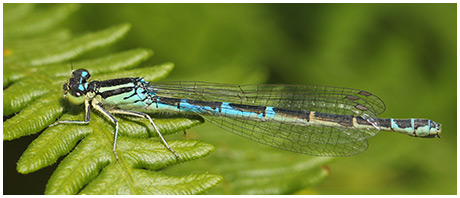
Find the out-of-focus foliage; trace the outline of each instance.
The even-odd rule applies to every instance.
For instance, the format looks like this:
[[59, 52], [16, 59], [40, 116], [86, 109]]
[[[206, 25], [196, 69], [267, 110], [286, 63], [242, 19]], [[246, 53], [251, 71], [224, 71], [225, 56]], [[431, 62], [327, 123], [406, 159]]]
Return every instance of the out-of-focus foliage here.
[[[94, 57], [108, 52], [140, 47], [151, 48], [156, 51], [155, 59], [148, 60], [154, 63], [173, 61], [176, 67], [167, 80], [195, 80], [234, 83], [289, 83], [339, 86], [362, 89], [378, 95], [386, 102], [387, 110], [381, 117], [409, 118], [413, 117], [428, 118], [443, 124], [442, 139], [419, 139], [391, 133], [382, 133], [371, 139], [368, 151], [356, 156], [337, 159], [330, 167], [330, 175], [322, 183], [300, 193], [327, 194], [456, 194], [457, 157], [456, 88], [456, 4], [450, 4], [84, 4], [68, 23], [74, 30], [97, 30], [109, 26], [126, 22], [131, 23], [132, 29], [120, 44], [85, 56]], [[187, 132], [187, 136], [198, 136], [201, 140], [215, 144], [217, 154], [228, 147], [243, 148], [249, 153], [257, 154], [257, 150], [266, 148], [250, 141], [243, 140], [215, 127], [199, 126]], [[302, 158], [306, 156], [284, 152], [285, 157]]]

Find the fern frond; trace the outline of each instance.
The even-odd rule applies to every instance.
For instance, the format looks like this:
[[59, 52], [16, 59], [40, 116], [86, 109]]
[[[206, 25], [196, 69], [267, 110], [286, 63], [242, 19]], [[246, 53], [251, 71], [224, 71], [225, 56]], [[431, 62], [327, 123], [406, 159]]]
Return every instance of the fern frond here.
[[[46, 188], [45, 194], [193, 194], [202, 193], [216, 185], [222, 180], [221, 176], [214, 174], [185, 174], [181, 176], [170, 176], [156, 171], [180, 163], [204, 157], [215, 149], [212, 145], [191, 140], [183, 141], [168, 141], [182, 158], [178, 159], [156, 138], [157, 134], [146, 119], [121, 117], [117, 152], [120, 158], [117, 162], [112, 151], [114, 126], [104, 118], [92, 111], [90, 125], [62, 125], [47, 127], [58, 119], [71, 120], [82, 120], [84, 110], [80, 107], [72, 105], [62, 97], [62, 86], [71, 74], [70, 65], [67, 61], [96, 48], [113, 44], [125, 35], [130, 28], [130, 24], [121, 24], [100, 31], [72, 37], [68, 30], [53, 30], [52, 27], [76, 9], [79, 5], [65, 4], [52, 6], [44, 10], [34, 10], [35, 6], [21, 6], [13, 8], [23, 13], [14, 17], [14, 12], [7, 12], [8, 24], [5, 28], [6, 39], [4, 53], [4, 70], [3, 113], [6, 118], [3, 125], [3, 140], [11, 140], [41, 132], [40, 136], [32, 142], [17, 163], [17, 171], [24, 174], [31, 173], [56, 163], [61, 156], [66, 156], [51, 177]], [[148, 49], [134, 49], [102, 57], [86, 60], [78, 60], [71, 62], [74, 66], [86, 68], [99, 80], [121, 77], [143, 76], [146, 80], [155, 81], [165, 77], [175, 67], [171, 62], [152, 67], [134, 68], [154, 53]], [[181, 115], [169, 116], [152, 116], [163, 135], [171, 134], [203, 123], [202, 117]], [[34, 35], [49, 31], [47, 35]], [[147, 185], [147, 181], [158, 182]], [[59, 20], [51, 19], [60, 16]]]

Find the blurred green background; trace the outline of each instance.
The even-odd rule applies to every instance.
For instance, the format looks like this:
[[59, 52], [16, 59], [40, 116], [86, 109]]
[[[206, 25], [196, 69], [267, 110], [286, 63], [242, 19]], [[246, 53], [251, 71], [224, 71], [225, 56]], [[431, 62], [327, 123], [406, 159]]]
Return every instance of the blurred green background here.
[[[167, 80], [193, 80], [241, 84], [254, 83], [284, 83], [337, 86], [366, 90], [378, 96], [385, 102], [387, 109], [380, 117], [409, 118], [428, 118], [443, 124], [442, 139], [425, 139], [413, 138], [403, 135], [383, 132], [369, 140], [369, 149], [365, 152], [355, 156], [336, 159], [330, 166], [330, 175], [321, 183], [298, 193], [315, 194], [457, 194], [457, 122], [457, 88], [456, 43], [457, 15], [456, 4], [82, 4], [79, 10], [60, 26], [69, 28], [77, 34], [104, 29], [110, 26], [127, 22], [133, 26], [124, 39], [116, 45], [87, 54], [80, 58], [97, 57], [108, 53], [141, 47], [155, 50], [155, 56], [143, 64], [148, 65], [166, 62], [174, 62], [176, 67]], [[26, 176], [13, 173], [16, 162], [25, 147], [14, 150], [13, 142], [4, 143], [4, 193], [8, 194], [23, 188], [13, 189], [14, 184], [37, 178], [32, 194], [42, 194], [46, 182], [54, 166]], [[234, 136], [222, 130], [205, 124], [190, 130], [192, 134], [197, 134], [204, 141], [213, 136]], [[35, 137], [27, 137], [31, 141]]]

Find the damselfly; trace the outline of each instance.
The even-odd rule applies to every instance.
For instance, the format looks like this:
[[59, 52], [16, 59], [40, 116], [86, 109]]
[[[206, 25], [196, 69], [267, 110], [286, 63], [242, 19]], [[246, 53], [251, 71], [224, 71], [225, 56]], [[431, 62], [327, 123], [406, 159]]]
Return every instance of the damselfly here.
[[116, 151], [118, 132], [118, 120], [111, 114], [122, 114], [141, 117], [148, 119], [166, 147], [179, 158], [177, 153], [167, 144], [154, 122], [148, 114], [131, 110], [142, 108], [153, 111], [172, 111], [197, 114], [205, 118], [205, 120], [233, 133], [263, 144], [277, 148], [299, 153], [318, 156], [347, 156], [357, 154], [367, 149], [367, 139], [377, 134], [380, 130], [397, 132], [416, 137], [438, 137], [441, 132], [441, 124], [427, 119], [407, 119], [377, 118], [385, 109], [385, 105], [381, 99], [371, 93], [356, 89], [322, 86], [292, 85], [236, 85], [200, 82], [180, 82], [150, 83], [141, 78], [123, 78], [100, 81], [90, 81], [90, 73], [83, 68], [72, 72], [72, 77], [63, 85], [64, 92], [70, 102], [77, 105], [85, 103], [85, 121], [59, 121], [54, 124], [67, 123], [88, 124], [90, 120], [90, 106], [100, 112], [115, 124], [113, 151], [118, 161], [118, 156]]

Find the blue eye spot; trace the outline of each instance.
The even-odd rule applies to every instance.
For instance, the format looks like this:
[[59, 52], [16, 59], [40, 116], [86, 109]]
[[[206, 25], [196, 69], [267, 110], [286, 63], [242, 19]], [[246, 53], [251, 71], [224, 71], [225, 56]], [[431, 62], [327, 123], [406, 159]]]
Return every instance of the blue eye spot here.
[[84, 88], [82, 84], [81, 83], [78, 87], [79, 90], [84, 91]]
[[88, 72], [84, 71], [83, 71], [81, 75], [84, 77], [84, 76], [88, 75]]

